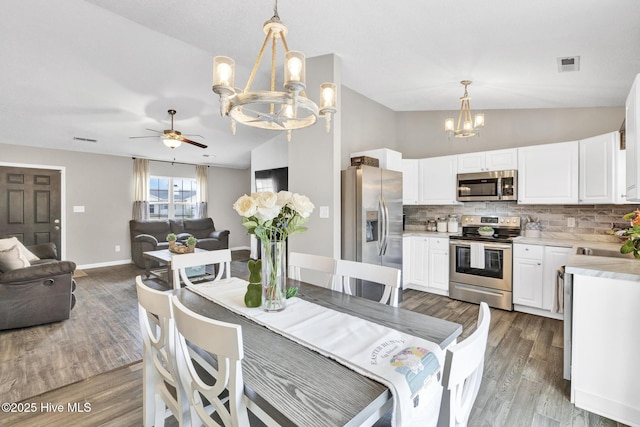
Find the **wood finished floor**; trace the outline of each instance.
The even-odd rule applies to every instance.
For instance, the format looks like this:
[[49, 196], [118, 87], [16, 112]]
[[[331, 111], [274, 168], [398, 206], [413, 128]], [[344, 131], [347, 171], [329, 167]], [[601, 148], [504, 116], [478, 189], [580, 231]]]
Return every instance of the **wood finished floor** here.
[[[77, 279], [77, 303], [69, 320], [60, 323], [17, 330], [0, 332], [0, 402], [19, 402], [36, 403], [37, 413], [8, 414], [0, 412], [0, 426], [139, 426], [142, 422], [142, 378], [140, 337], [138, 327], [134, 277], [143, 272], [133, 265], [86, 270], [89, 276]], [[562, 322], [526, 314], [492, 309], [492, 317], [482, 385], [470, 418], [469, 426], [624, 426], [613, 421], [575, 408], [569, 401], [569, 382], [562, 380]], [[404, 308], [464, 324], [462, 339], [474, 330], [479, 306], [411, 290], [404, 293]], [[88, 402], [91, 406], [91, 412], [69, 413], [67, 403]], [[40, 411], [41, 403], [63, 404], [65, 412], [56, 414]], [[232, 274], [240, 277], [247, 274], [243, 262], [233, 261]]]

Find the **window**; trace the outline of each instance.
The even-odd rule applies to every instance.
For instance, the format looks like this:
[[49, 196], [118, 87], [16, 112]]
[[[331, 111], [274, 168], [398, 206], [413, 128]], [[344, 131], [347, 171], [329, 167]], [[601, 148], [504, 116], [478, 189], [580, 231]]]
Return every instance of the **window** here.
[[151, 176], [149, 188], [150, 214], [150, 219], [167, 219], [194, 218], [197, 212], [197, 199], [196, 180], [191, 178], [163, 177]]

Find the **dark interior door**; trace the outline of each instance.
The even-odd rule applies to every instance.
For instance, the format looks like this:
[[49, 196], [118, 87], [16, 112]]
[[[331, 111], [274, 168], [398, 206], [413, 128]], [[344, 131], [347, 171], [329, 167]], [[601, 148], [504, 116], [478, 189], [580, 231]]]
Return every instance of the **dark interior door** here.
[[61, 170], [38, 169], [0, 166], [0, 238], [16, 237], [27, 246], [36, 244], [52, 242], [56, 244], [60, 258], [61, 246]]

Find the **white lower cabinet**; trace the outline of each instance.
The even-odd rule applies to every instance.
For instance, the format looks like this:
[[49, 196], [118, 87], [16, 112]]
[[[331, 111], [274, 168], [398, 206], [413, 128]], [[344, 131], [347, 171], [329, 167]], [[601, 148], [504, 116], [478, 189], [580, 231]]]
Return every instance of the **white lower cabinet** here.
[[411, 264], [409, 255], [411, 252], [410, 248], [411, 242], [411, 238], [412, 237], [408, 236], [403, 238], [403, 244], [402, 273], [402, 285], [403, 289], [406, 289], [410, 279], [410, 273], [411, 275], [410, 268]]
[[560, 267], [566, 264], [571, 248], [550, 246], [519, 244], [514, 245], [513, 270], [513, 296], [514, 310], [558, 319], [562, 319], [563, 315], [554, 310], [554, 303], [557, 296], [556, 282], [557, 272]]
[[638, 276], [630, 275], [626, 278], [592, 276], [574, 272], [573, 277], [573, 314], [572, 337], [571, 388], [571, 401], [578, 408], [604, 416], [625, 425], [640, 426], [640, 367], [637, 356], [640, 352], [637, 327], [640, 321]]
[[448, 238], [430, 238], [428, 277], [428, 286], [432, 292], [439, 293], [443, 295], [448, 295], [449, 285], [449, 243]]
[[408, 278], [404, 283], [404, 289], [414, 289], [448, 296], [449, 280], [449, 242], [447, 237], [411, 236], [403, 238], [408, 241], [409, 253], [403, 253], [403, 259], [409, 260], [404, 273]]

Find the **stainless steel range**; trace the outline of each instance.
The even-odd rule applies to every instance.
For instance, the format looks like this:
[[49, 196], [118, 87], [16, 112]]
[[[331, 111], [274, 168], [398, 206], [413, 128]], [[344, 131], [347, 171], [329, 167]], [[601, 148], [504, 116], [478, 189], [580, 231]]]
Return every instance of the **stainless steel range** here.
[[[513, 310], [512, 293], [512, 274], [513, 240], [521, 234], [521, 222], [520, 217], [485, 216], [463, 215], [461, 220], [462, 226], [462, 231], [461, 235], [450, 236], [450, 273], [449, 296], [452, 298], [475, 303], [485, 302], [493, 307], [508, 310]], [[493, 227], [493, 234], [486, 236], [479, 235], [479, 227]]]

